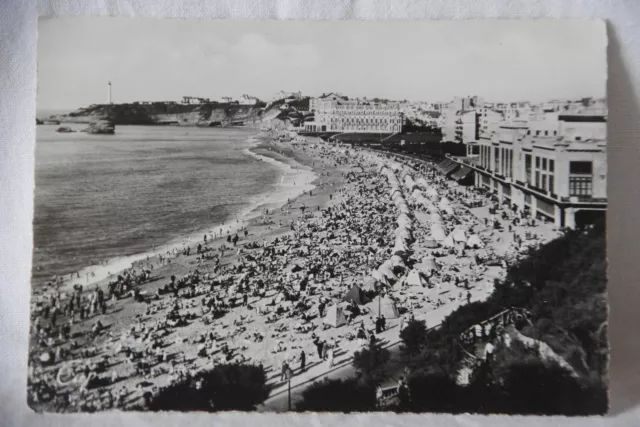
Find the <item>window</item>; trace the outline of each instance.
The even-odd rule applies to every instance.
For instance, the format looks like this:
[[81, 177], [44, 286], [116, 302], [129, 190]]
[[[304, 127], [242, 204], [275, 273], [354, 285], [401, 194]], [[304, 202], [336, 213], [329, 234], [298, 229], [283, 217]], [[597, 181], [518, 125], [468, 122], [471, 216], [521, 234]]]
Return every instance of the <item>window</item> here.
[[547, 175], [542, 175], [542, 183], [541, 188], [545, 190], [547, 189]]
[[536, 136], [539, 136], [540, 135], [540, 131], [538, 129], [536, 132]]
[[525, 157], [525, 166], [526, 182], [531, 185], [531, 174], [532, 158], [531, 154], [526, 154]]
[[494, 162], [494, 172], [496, 172], [499, 170], [500, 160], [500, 151], [498, 147], [494, 147], [494, 157], [495, 155]]
[[547, 160], [548, 159], [544, 158], [542, 160], [542, 168], [543, 170], [547, 170]]
[[540, 172], [536, 171], [535, 174], [535, 187], [538, 188], [540, 187]]
[[545, 130], [544, 132], [545, 136], [548, 136], [548, 130]]
[[581, 137], [580, 136], [576, 136], [575, 139], [577, 141], [581, 141]]
[[553, 193], [555, 192], [554, 187], [554, 176], [550, 174], [548, 184], [548, 188], [549, 192]]
[[535, 160], [535, 166], [538, 170], [540, 167], [540, 157], [537, 157], [536, 155]]
[[569, 188], [570, 196], [592, 196], [592, 178], [587, 176], [570, 176], [569, 181]]
[[549, 162], [549, 170], [550, 172], [554, 172], [554, 163], [555, 163], [553, 159], [550, 159]]
[[569, 173], [572, 175], [576, 174], [583, 175], [592, 175], [592, 161], [571, 161], [569, 167]]

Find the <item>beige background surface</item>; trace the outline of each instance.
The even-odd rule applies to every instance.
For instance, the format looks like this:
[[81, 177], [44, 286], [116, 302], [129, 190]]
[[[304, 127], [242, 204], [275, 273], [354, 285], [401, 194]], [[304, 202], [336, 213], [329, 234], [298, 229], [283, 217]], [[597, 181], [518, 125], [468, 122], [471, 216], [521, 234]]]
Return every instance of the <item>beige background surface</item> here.
[[[640, 124], [640, 0], [373, 0], [366, 1], [222, 0], [194, 1], [108, 0], [45, 1], [1, 0], [0, 6], [0, 426], [173, 425], [177, 424], [235, 426], [254, 425], [314, 425], [364, 425], [368, 427], [394, 425], [501, 426], [505, 425], [534, 426], [640, 425], [640, 291], [637, 278], [640, 271], [640, 206], [640, 147], [638, 143]], [[607, 20], [609, 40], [609, 212], [610, 338], [612, 350], [611, 377], [611, 416], [587, 419], [419, 415], [247, 415], [243, 414], [199, 415], [108, 414], [55, 416], [35, 414], [26, 405], [25, 398], [29, 287], [32, 236], [34, 127], [36, 84], [36, 28], [38, 14], [47, 16], [83, 14], [185, 18], [286, 19], [396, 19], [549, 18], [598, 18]]]

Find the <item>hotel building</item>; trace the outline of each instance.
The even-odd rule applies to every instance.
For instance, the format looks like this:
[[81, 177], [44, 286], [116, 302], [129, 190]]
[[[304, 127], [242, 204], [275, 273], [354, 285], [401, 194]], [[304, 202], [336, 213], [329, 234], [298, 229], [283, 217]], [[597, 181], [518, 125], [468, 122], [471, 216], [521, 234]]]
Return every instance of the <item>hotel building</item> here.
[[304, 123], [306, 132], [347, 132], [370, 133], [396, 133], [401, 131], [405, 119], [398, 103], [374, 103], [369, 101], [353, 100], [333, 93], [319, 98], [313, 98], [310, 103], [310, 108], [316, 116], [313, 121]]
[[529, 210], [534, 216], [552, 221], [558, 226], [572, 228], [579, 224], [591, 222], [595, 217], [604, 215], [607, 205], [606, 109], [594, 109], [575, 113], [545, 115], [533, 119], [507, 122], [502, 123], [492, 136], [485, 135], [477, 140], [478, 154], [462, 158], [450, 157], [454, 161], [475, 171], [475, 186], [484, 188], [496, 194], [500, 202], [506, 202], [522, 210]]

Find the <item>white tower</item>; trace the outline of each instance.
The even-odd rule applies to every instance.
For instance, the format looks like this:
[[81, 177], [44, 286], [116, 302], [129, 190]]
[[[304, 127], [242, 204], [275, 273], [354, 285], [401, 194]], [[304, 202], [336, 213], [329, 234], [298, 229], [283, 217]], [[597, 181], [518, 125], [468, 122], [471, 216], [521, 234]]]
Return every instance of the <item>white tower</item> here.
[[110, 80], [108, 83], [108, 104], [112, 104], [112, 96], [111, 87], [112, 85]]

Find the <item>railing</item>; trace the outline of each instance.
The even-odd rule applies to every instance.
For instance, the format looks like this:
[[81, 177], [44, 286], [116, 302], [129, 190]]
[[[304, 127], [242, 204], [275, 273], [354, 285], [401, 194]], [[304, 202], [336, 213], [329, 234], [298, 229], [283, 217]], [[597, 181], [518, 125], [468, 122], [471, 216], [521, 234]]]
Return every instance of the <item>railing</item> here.
[[571, 196], [569, 197], [561, 197], [560, 200], [564, 202], [575, 203], [575, 202], [582, 203], [607, 203], [607, 198], [597, 198], [590, 196]]
[[475, 342], [477, 337], [476, 332], [477, 327], [480, 326], [484, 335], [485, 326], [490, 325], [494, 328], [497, 326], [504, 326], [512, 324], [518, 319], [527, 317], [528, 313], [525, 309], [519, 308], [509, 308], [511, 309], [506, 309], [491, 317], [470, 327], [459, 335], [460, 343], [467, 344], [470, 342]]

